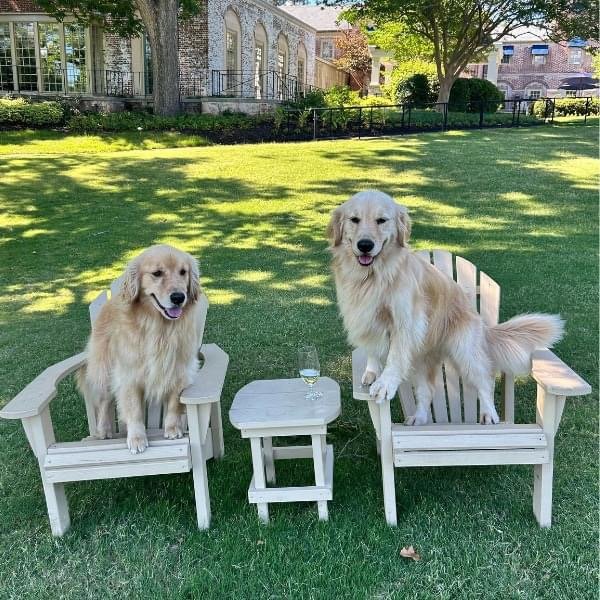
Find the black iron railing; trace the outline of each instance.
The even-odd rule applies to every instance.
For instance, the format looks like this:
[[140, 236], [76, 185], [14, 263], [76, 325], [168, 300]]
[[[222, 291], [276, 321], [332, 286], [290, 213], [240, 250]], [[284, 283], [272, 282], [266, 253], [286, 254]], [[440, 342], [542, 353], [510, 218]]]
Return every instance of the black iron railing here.
[[248, 98], [287, 101], [294, 100], [306, 92], [306, 87], [296, 77], [286, 74], [282, 74], [276, 71], [258, 71], [254, 72], [230, 70], [212, 70], [211, 75], [211, 95], [217, 97]]
[[[531, 126], [554, 121], [556, 110], [556, 98], [551, 98], [505, 100], [501, 102], [472, 102], [460, 104], [438, 103], [416, 104], [408, 102], [399, 104], [377, 104], [370, 106], [323, 107], [303, 110], [293, 109], [286, 109], [280, 121], [280, 129], [285, 135], [313, 139], [372, 136], [404, 133], [419, 131], [443, 131], [451, 129], [458, 129]], [[579, 98], [585, 102], [583, 114], [585, 123], [591, 112], [592, 97]], [[536, 102], [542, 102], [542, 112], [537, 108], [534, 115], [533, 107]]]

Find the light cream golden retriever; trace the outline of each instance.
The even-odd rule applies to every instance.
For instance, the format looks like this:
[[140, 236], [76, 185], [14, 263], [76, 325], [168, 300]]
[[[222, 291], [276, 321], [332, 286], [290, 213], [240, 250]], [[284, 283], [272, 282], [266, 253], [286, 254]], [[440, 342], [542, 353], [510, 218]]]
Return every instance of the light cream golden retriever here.
[[407, 415], [406, 424], [425, 425], [434, 390], [434, 379], [442, 361], [450, 360], [464, 379], [476, 388], [480, 399], [480, 423], [487, 424], [500, 422], [493, 401], [493, 379], [496, 372], [520, 373], [529, 371], [531, 352], [538, 347], [549, 346], [562, 337], [563, 324], [559, 316], [536, 314], [523, 315], [489, 328], [471, 305], [463, 289], [455, 282], [408, 248], [411, 222], [406, 208], [395, 203], [391, 197], [379, 191], [362, 191], [333, 211], [328, 231], [333, 257], [332, 265], [337, 291], [338, 302], [351, 345], [367, 349], [368, 359], [362, 383], [370, 386], [370, 395], [380, 403], [395, 396], [400, 383], [409, 379], [415, 388], [417, 403], [415, 415]]
[[119, 418], [127, 426], [127, 443], [132, 454], [143, 452], [148, 444], [145, 427], [145, 403], [167, 403], [164, 421], [164, 437], [171, 439], [182, 437], [184, 433], [184, 410], [178, 399], [181, 391], [190, 384], [198, 367], [197, 354], [198, 346], [195, 304], [201, 294], [198, 264], [192, 256], [168, 245], [158, 245], [149, 248], [130, 262], [126, 269], [120, 292], [109, 299], [103, 306], [94, 324], [87, 348], [88, 356], [87, 365], [78, 374], [79, 387], [87, 399], [91, 399], [96, 409], [97, 437], [101, 439], [111, 437], [114, 414], [112, 398], [116, 399]]

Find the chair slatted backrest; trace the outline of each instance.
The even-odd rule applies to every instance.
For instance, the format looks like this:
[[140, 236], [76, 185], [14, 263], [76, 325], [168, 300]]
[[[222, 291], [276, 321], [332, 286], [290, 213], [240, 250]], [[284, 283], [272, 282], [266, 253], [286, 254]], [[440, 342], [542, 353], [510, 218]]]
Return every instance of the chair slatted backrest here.
[[[119, 293], [122, 285], [123, 277], [121, 276], [112, 282], [109, 290], [101, 292], [92, 302], [89, 306], [90, 319], [92, 328], [102, 307], [110, 298]], [[164, 403], [146, 403], [146, 425], [148, 429], [158, 429], [162, 428], [162, 424], [164, 412]], [[197, 322], [197, 328], [199, 343], [198, 348], [199, 350], [202, 344], [208, 306], [208, 298], [202, 293], [196, 304], [196, 310], [198, 311]], [[93, 435], [95, 431], [95, 410], [93, 406], [86, 406], [87, 415], [90, 428], [90, 435]], [[125, 431], [123, 424], [115, 422], [114, 431], [119, 432]]]
[[[497, 324], [499, 319], [500, 293], [500, 286], [485, 273], [479, 270], [469, 261], [461, 257], [455, 257], [449, 252], [442, 250], [425, 251], [417, 252], [443, 273], [454, 280], [463, 288], [470, 300], [472, 307], [480, 313], [486, 324], [491, 325]], [[478, 400], [475, 388], [463, 382], [453, 365], [444, 363], [436, 378], [430, 421], [438, 423], [478, 423]], [[410, 383], [403, 383], [400, 388], [400, 398], [404, 415], [413, 415], [416, 407], [414, 392]], [[505, 420], [511, 422], [513, 413], [512, 398], [512, 379], [505, 381]]]

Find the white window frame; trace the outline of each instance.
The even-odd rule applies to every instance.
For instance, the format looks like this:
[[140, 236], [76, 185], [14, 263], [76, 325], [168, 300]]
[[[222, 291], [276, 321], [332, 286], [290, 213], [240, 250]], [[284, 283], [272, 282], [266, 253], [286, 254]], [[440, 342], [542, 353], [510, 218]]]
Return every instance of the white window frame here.
[[568, 98], [576, 98], [577, 96], [577, 90], [565, 90], [565, 97]]
[[[58, 91], [43, 91], [44, 84], [42, 74], [42, 59], [40, 51], [38, 23], [49, 23], [58, 24], [61, 47], [61, 61], [64, 69], [66, 69], [66, 52], [64, 40], [64, 26], [74, 24], [76, 19], [66, 18], [63, 22], [59, 22], [55, 19], [46, 15], [26, 13], [18, 14], [0, 14], [0, 22], [8, 23], [11, 47], [11, 57], [13, 72], [13, 91], [23, 95], [38, 95], [67, 94], [72, 93], [65, 89]], [[37, 89], [33, 91], [21, 90], [18, 75], [15, 29], [15, 23], [33, 23], [35, 32], [34, 42], [35, 48], [35, 57], [37, 81]], [[90, 27], [84, 27], [85, 44], [86, 52], [85, 68], [89, 71], [92, 62], [90, 34]], [[86, 77], [86, 89], [73, 94], [90, 94], [90, 77]]]
[[579, 47], [573, 47], [569, 49], [568, 64], [581, 65], [583, 61], [583, 49]]
[[[332, 40], [325, 39], [321, 41], [321, 58], [328, 60], [332, 60], [334, 57], [334, 44]], [[327, 53], [325, 52], [325, 48], [328, 48]]]
[[547, 56], [546, 54], [535, 54], [533, 55], [532, 56], [532, 65], [538, 66], [545, 65]]

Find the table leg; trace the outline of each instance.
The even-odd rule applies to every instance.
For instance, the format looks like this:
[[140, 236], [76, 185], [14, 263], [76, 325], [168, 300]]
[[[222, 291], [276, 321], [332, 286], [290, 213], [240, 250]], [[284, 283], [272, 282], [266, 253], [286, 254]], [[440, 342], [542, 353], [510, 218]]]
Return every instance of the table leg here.
[[272, 484], [276, 483], [275, 467], [274, 460], [272, 442], [272, 437], [263, 437], [263, 448], [265, 464], [266, 476], [267, 482]]
[[[325, 469], [326, 435], [314, 434], [311, 436], [312, 440], [313, 457], [315, 476], [315, 483], [317, 487], [325, 487]], [[327, 500], [317, 501], [319, 518], [321, 520], [328, 520], [328, 513]]]
[[[263, 451], [260, 437], [250, 438], [254, 477], [255, 488], [258, 490], [266, 488], [265, 469]], [[268, 507], [268, 503], [257, 503], [258, 514], [261, 521], [267, 524], [269, 520]]]

